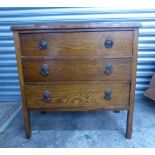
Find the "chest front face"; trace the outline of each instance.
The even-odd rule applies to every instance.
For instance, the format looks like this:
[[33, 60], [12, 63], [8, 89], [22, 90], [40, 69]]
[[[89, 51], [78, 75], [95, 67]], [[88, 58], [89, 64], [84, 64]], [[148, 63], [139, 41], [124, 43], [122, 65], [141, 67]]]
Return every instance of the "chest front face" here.
[[[58, 107], [79, 110], [83, 108], [89, 109], [108, 108], [127, 108], [129, 104], [130, 84], [132, 77], [133, 50], [134, 30], [126, 30], [119, 28], [113, 29], [101, 29], [91, 30], [75, 30], [71, 29], [66, 31], [64, 30], [55, 31], [53, 32], [49, 30], [45, 32], [34, 30], [33, 32], [21, 33], [19, 35], [21, 50], [21, 56], [25, 96], [27, 100], [27, 106], [30, 108], [51, 108], [53, 107], [60, 108]], [[43, 95], [47, 90], [50, 94], [48, 104], [44, 99]], [[109, 90], [111, 91], [110, 97], [106, 99], [104, 91]], [[33, 83], [33, 87], [29, 85]], [[78, 105], [75, 101], [79, 101]]]

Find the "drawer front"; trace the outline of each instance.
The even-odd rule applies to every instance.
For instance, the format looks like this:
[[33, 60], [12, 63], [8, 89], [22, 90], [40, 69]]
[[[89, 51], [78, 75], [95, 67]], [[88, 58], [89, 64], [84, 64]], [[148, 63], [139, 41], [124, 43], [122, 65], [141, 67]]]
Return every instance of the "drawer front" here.
[[88, 56], [105, 57], [103, 58], [110, 57], [128, 57], [132, 56], [133, 33], [133, 32], [134, 31], [109, 31], [105, 32], [84, 32], [56, 33], [40, 33], [24, 34], [20, 34], [20, 38], [22, 55], [25, 56], [45, 56], [50, 57], [81, 56]]
[[84, 60], [55, 60], [51, 59], [53, 60], [23, 60], [23, 69], [24, 81], [27, 82], [45, 82], [66, 81], [94, 81], [113, 80], [131, 80], [131, 69], [132, 59], [104, 59]]
[[79, 83], [75, 84], [61, 84], [43, 85], [25, 86], [25, 94], [28, 108], [33, 109], [59, 109], [63, 108], [65, 110], [73, 110], [74, 108], [80, 110], [86, 110], [108, 108], [128, 108], [129, 98], [130, 85], [131, 84], [114, 82], [115, 83], [91, 83], [83, 84]]

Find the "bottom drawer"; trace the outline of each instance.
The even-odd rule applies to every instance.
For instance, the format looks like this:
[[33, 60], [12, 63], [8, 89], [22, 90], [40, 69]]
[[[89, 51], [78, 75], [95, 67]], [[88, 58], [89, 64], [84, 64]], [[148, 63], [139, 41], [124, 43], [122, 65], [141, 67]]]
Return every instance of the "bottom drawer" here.
[[105, 82], [107, 83], [87, 83], [83, 84], [79, 83], [75, 84], [61, 84], [39, 85], [33, 85], [25, 86], [25, 95], [27, 103], [27, 107], [31, 109], [64, 110], [75, 110], [80, 111], [98, 109], [128, 108], [129, 98], [130, 84], [128, 83]]

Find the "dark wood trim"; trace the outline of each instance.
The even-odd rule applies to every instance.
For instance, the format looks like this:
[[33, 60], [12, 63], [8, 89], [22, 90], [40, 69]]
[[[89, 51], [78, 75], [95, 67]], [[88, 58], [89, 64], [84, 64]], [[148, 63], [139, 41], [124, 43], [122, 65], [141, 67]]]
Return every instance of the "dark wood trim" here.
[[134, 32], [133, 48], [133, 53], [134, 57], [132, 67], [132, 80], [131, 85], [130, 98], [129, 109], [127, 115], [127, 121], [126, 136], [129, 139], [131, 139], [132, 135], [133, 118], [134, 108], [135, 93], [136, 83], [136, 78], [137, 62], [137, 57], [138, 41], [138, 36], [139, 30], [137, 29], [135, 29]]
[[77, 60], [89, 60], [100, 59], [104, 59], [102, 60], [107, 59], [129, 59], [134, 57], [132, 56], [122, 56], [124, 57], [118, 56], [119, 57], [115, 56], [107, 57], [108, 58], [104, 57], [98, 57], [92, 56], [94, 57], [89, 56], [91, 57], [87, 56], [83, 57], [84, 56], [58, 56], [60, 57], [52, 56], [53, 57], [45, 56], [22, 56], [20, 57], [24, 60], [74, 60], [72, 59]]
[[141, 27], [141, 24], [139, 23], [120, 23], [116, 22], [118, 23], [102, 22], [84, 22], [78, 23], [80, 22], [71, 23], [67, 22], [69, 23], [61, 23], [45, 24], [40, 24], [32, 26], [12, 26], [11, 29], [12, 31], [21, 30], [44, 30], [49, 29], [47, 30], [52, 29], [77, 29], [81, 28], [79, 29], [91, 28], [95, 29], [96, 28], [121, 28], [119, 27], [124, 28], [128, 28]]
[[80, 109], [76, 108], [65, 108], [67, 109], [63, 108], [62, 109], [60, 108], [51, 108], [53, 109], [47, 108], [39, 108], [41, 109], [37, 108], [28, 108], [33, 111], [39, 111], [37, 110], [43, 111], [47, 111], [52, 112], [50, 111], [61, 112], [65, 111], [63, 112], [69, 111], [78, 112], [85, 111], [89, 111], [87, 112], [92, 111], [110, 111], [117, 110], [115, 111], [119, 110], [117, 111], [122, 110], [128, 110], [129, 107], [127, 105], [126, 107], [114, 108], [101, 108], [95, 109], [88, 108], [86, 109], [87, 108], [83, 109], [78, 108]]
[[90, 29], [91, 28], [85, 29], [51, 29], [35, 30], [20, 30], [18, 31], [20, 35], [21, 34], [28, 34], [41, 33], [39, 34], [44, 33], [71, 33], [86, 32], [107, 32], [122, 31], [133, 31], [134, 29], [133, 27], [129, 28], [123, 28], [119, 27], [121, 28], [102, 28], [92, 29], [94, 28]]
[[25, 82], [25, 85], [24, 86], [32, 85], [36, 84], [34, 85], [50, 84], [88, 84], [92, 83], [93, 85], [93, 83], [98, 84], [110, 83], [109, 84], [112, 82], [123, 83], [127, 83], [127, 84], [131, 83], [131, 80], [123, 80], [125, 81], [116, 80], [112, 81], [114, 80], [108, 81], [109, 80], [105, 81], [106, 80], [102, 81], [75, 81], [77, 82], [73, 81], [72, 82], [66, 81], [68, 82], [65, 81], [61, 82], [63, 81], [57, 82]]
[[24, 83], [22, 69], [21, 53], [20, 46], [19, 36], [18, 32], [14, 32], [14, 39], [16, 51], [16, 56], [18, 68], [18, 72], [20, 84], [20, 87], [22, 96], [23, 110], [24, 120], [24, 124], [26, 136], [26, 138], [30, 138], [31, 136], [31, 129], [30, 118], [30, 114], [28, 108], [27, 110], [26, 99], [24, 93]]

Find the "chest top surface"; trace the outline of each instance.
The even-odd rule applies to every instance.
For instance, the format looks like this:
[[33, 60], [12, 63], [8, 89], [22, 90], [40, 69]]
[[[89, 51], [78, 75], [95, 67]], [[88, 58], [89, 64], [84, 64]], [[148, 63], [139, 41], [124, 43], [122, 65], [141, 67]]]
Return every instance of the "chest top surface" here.
[[81, 22], [75, 23], [77, 22], [71, 23], [67, 22], [69, 23], [58, 23], [42, 24], [38, 24], [30, 26], [12, 26], [11, 29], [13, 31], [18, 31], [23, 30], [21, 31], [28, 30], [38, 30], [55, 29], [76, 29], [83, 28], [81, 29], [102, 28], [136, 28], [141, 27], [141, 24], [136, 22], [132, 23], [118, 23], [102, 22]]

